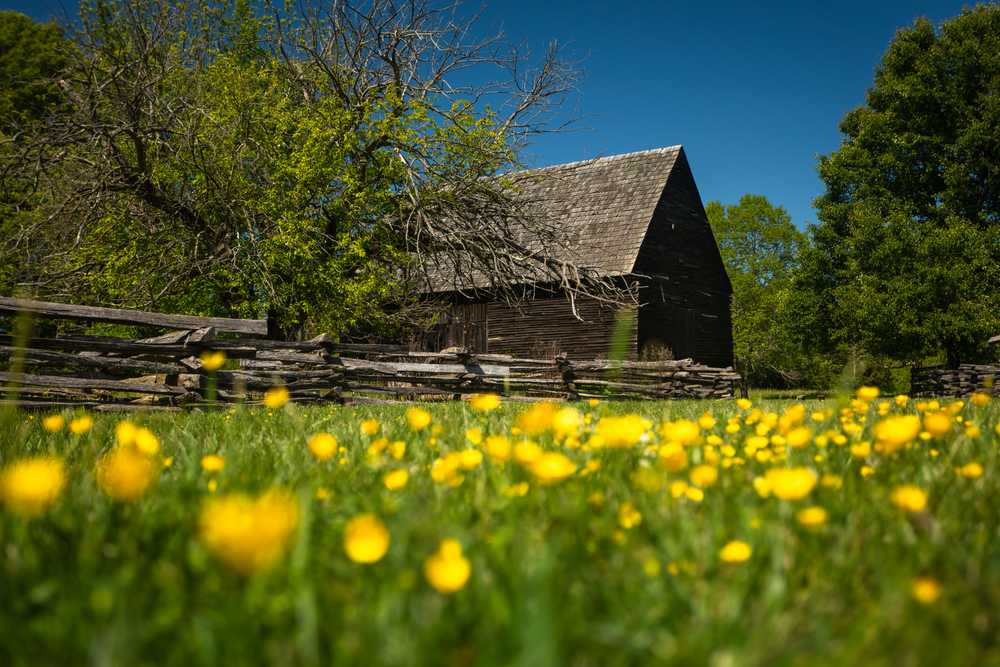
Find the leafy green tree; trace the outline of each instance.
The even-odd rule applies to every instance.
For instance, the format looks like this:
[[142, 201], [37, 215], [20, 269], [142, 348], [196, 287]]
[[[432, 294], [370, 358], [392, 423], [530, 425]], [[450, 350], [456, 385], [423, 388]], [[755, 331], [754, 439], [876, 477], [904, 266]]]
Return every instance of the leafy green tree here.
[[799, 287], [813, 295], [816, 308], [811, 343], [831, 349], [851, 345], [871, 354], [914, 363], [940, 352], [951, 364], [992, 358], [985, 340], [1000, 331], [1000, 280], [997, 226], [1000, 221], [1000, 98], [1000, 6], [986, 4], [964, 9], [961, 15], [935, 26], [923, 18], [897, 33], [882, 59], [863, 105], [847, 113], [839, 127], [844, 137], [838, 150], [820, 158], [818, 172], [827, 189], [815, 202], [820, 223], [810, 228], [812, 246], [804, 255]]
[[795, 344], [789, 340], [781, 315], [788, 297], [793, 273], [798, 264], [798, 253], [806, 238], [791, 222], [791, 217], [783, 207], [772, 205], [763, 195], [744, 194], [736, 205], [723, 206], [718, 200], [706, 204], [706, 210], [734, 290], [732, 306], [736, 366], [743, 379], [742, 391], [745, 397], [750, 383], [758, 386], [789, 382], [792, 378]]
[[[477, 275], [479, 284], [503, 291], [513, 278], [530, 272], [572, 291], [599, 294], [615, 286], [551, 260], [551, 247], [569, 244], [557, 227], [537, 218], [510, 197], [517, 184], [510, 171], [519, 166], [532, 137], [547, 129], [560, 100], [581, 81], [581, 69], [553, 46], [534, 65], [497, 35], [473, 39], [475, 19], [462, 20], [457, 5], [439, 8], [426, 2], [312, 3], [276, 5], [266, 0], [83, 0], [79, 22], [66, 28], [79, 53], [71, 70], [56, 83], [66, 103], [46, 125], [21, 128], [28, 140], [2, 167], [39, 181], [41, 207], [6, 244], [6, 255], [42, 278], [27, 287], [62, 299], [180, 312], [258, 317], [266, 312], [275, 336], [303, 336], [307, 327], [339, 334], [364, 328], [378, 330], [397, 322], [411, 284]], [[461, 87], [455, 82], [468, 71], [487, 72], [487, 68], [514, 74], [514, 79]], [[542, 246], [524, 245], [527, 233]]]

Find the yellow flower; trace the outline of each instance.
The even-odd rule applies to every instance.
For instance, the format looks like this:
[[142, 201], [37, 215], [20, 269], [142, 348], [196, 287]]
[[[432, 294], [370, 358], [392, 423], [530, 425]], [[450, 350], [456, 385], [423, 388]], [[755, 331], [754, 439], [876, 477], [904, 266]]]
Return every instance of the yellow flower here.
[[469, 562], [462, 554], [461, 544], [457, 540], [447, 539], [442, 541], [438, 551], [424, 561], [424, 573], [427, 580], [439, 593], [446, 595], [454, 593], [464, 587], [468, 580], [471, 573], [471, 566]]
[[908, 402], [909, 398], [906, 394], [903, 394], [895, 396], [894, 401], [898, 407], [902, 408], [906, 406]]
[[692, 484], [699, 487], [707, 487], [713, 484], [716, 480], [718, 476], [718, 471], [715, 467], [707, 465], [699, 465], [690, 471], [689, 478]]
[[371, 514], [361, 514], [348, 522], [345, 528], [344, 539], [344, 547], [348, 556], [353, 562], [367, 564], [379, 561], [387, 552], [390, 541], [390, 534], [382, 520]]
[[163, 459], [163, 466], [167, 468], [171, 467], [173, 462], [173, 457], [167, 457]]
[[93, 420], [90, 416], [85, 416], [74, 419], [69, 423], [69, 429], [74, 435], [81, 436], [86, 433], [92, 428]]
[[673, 472], [681, 470], [687, 466], [688, 462], [688, 456], [683, 446], [675, 442], [668, 442], [660, 447], [658, 451], [659, 463], [667, 470]]
[[641, 524], [642, 518], [641, 514], [630, 501], [627, 501], [619, 507], [618, 514], [618, 520], [619, 524], [622, 528], [627, 530]]
[[561, 441], [568, 436], [577, 432], [579, 427], [583, 424], [583, 415], [578, 411], [572, 408], [564, 408], [556, 413], [553, 419], [553, 429], [556, 439]]
[[965, 465], [958, 469], [959, 473], [967, 478], [974, 479], [980, 477], [984, 471], [983, 466], [978, 463], [973, 462]]
[[898, 417], [890, 417], [875, 423], [873, 430], [876, 439], [881, 446], [880, 452], [887, 455], [896, 451], [916, 439], [921, 429], [921, 425], [919, 417], [915, 415], [907, 415]]
[[205, 349], [200, 356], [200, 359], [202, 363], [202, 369], [209, 372], [213, 372], [219, 370], [224, 364], [227, 358], [225, 351], [217, 351], [213, 352]]
[[225, 466], [225, 461], [222, 456], [214, 455], [206, 455], [201, 460], [201, 466], [204, 471], [209, 473], [222, 471]]
[[859, 399], [866, 402], [870, 402], [876, 399], [880, 394], [878, 387], [861, 386], [857, 391], [857, 395]]
[[405, 455], [406, 447], [406, 443], [403, 441], [395, 441], [390, 445], [388, 450], [391, 456], [395, 459], [401, 459]]
[[459, 451], [459, 460], [461, 467], [467, 470], [471, 470], [479, 466], [483, 459], [482, 451], [475, 449]]
[[562, 454], [556, 452], [552, 452], [543, 455], [530, 464], [530, 471], [543, 482], [552, 483], [561, 481], [572, 475], [578, 467]]
[[488, 436], [485, 442], [486, 451], [493, 460], [497, 462], [505, 462], [510, 458], [511, 450], [511, 445], [508, 439], [504, 436]]
[[599, 404], [599, 400], [597, 399], [589, 399], [588, 403], [590, 407], [595, 407]]
[[772, 494], [773, 488], [770, 481], [764, 477], [754, 477], [752, 484], [755, 490], [761, 498], [768, 498]]
[[687, 483], [681, 480], [671, 482], [669, 489], [671, 494], [674, 498], [680, 498], [687, 491], [689, 487]]
[[965, 430], [966, 436], [971, 439], [978, 439], [981, 433], [981, 429], [974, 425], [968, 425]]
[[980, 392], [976, 392], [971, 395], [970, 399], [976, 406], [982, 407], [986, 405], [990, 402], [991, 398], [989, 394], [984, 393]]
[[376, 440], [369, 446], [367, 452], [371, 455], [376, 455], [380, 453], [386, 449], [389, 444], [387, 438], [382, 437]]
[[466, 432], [466, 437], [472, 444], [477, 445], [481, 443], [483, 439], [482, 431], [478, 428], [473, 428]]
[[97, 479], [102, 488], [117, 501], [126, 502], [134, 500], [142, 496], [155, 479], [159, 468], [150, 458], [131, 448], [117, 450], [103, 457], [98, 464], [97, 471]]
[[543, 453], [538, 444], [532, 441], [522, 441], [515, 446], [513, 451], [515, 460], [522, 465], [530, 465], [542, 457]]
[[399, 469], [401, 470], [395, 470], [387, 474], [384, 478], [384, 485], [390, 490], [395, 491], [404, 487], [408, 481], [409, 475], [407, 471]]
[[741, 410], [747, 410], [752, 407], [752, 403], [749, 399], [740, 398], [742, 399], [737, 399], [736, 403]]
[[939, 437], [948, 433], [952, 428], [952, 418], [948, 413], [941, 411], [925, 414], [923, 422], [924, 429], [933, 436]]
[[695, 423], [684, 419], [673, 422], [666, 422], [661, 426], [660, 431], [661, 437], [669, 441], [677, 442], [684, 445], [689, 445], [694, 444], [698, 441], [700, 434], [700, 423]]
[[767, 471], [765, 477], [771, 486], [773, 495], [779, 498], [789, 500], [797, 500], [805, 497], [811, 492], [816, 482], [816, 478], [810, 469], [802, 467], [796, 468], [774, 468]]
[[630, 414], [619, 418], [607, 417], [601, 419], [596, 428], [596, 434], [602, 438], [605, 446], [623, 448], [631, 447], [637, 444], [641, 436], [652, 426], [651, 422], [638, 415]]
[[334, 435], [324, 432], [315, 435], [308, 441], [308, 446], [313, 456], [318, 460], [323, 461], [332, 457], [338, 450], [338, 441]]
[[57, 433], [62, 429], [65, 423], [64, 416], [56, 414], [58, 415], [52, 415], [42, 420], [42, 423], [45, 430], [51, 433]]
[[708, 430], [713, 428], [715, 424], [715, 420], [710, 412], [706, 412], [699, 418], [698, 423], [699, 427], [704, 430]]
[[799, 449], [807, 447], [812, 440], [812, 431], [806, 427], [800, 427], [794, 429], [788, 433], [786, 440], [788, 445], [794, 448]]
[[499, 396], [493, 393], [486, 393], [484, 394], [475, 394], [469, 401], [469, 405], [474, 411], [481, 412], [488, 412], [498, 407], [500, 403]]
[[417, 432], [424, 430], [431, 423], [431, 414], [419, 408], [413, 408], [408, 409], [405, 415], [411, 429]]
[[363, 433], [369, 436], [373, 436], [379, 432], [380, 426], [379, 422], [376, 420], [368, 420], [362, 422], [360, 426]]
[[796, 518], [798, 522], [808, 529], [815, 530], [821, 527], [828, 519], [828, 513], [824, 508], [817, 506], [812, 506], [801, 510], [796, 513]]
[[555, 404], [546, 402], [535, 404], [532, 408], [517, 415], [515, 419], [515, 426], [528, 435], [538, 435], [551, 429], [553, 424], [556, 412], [556, 408]]
[[287, 493], [275, 490], [255, 499], [242, 494], [235, 494], [212, 499], [204, 506], [200, 518], [200, 539], [214, 556], [241, 575], [248, 576], [272, 566], [285, 552], [298, 525], [299, 511], [297, 501]]
[[148, 429], [143, 427], [135, 431], [134, 446], [141, 452], [149, 456], [154, 456], [160, 451], [160, 440]]
[[862, 466], [859, 471], [862, 476], [866, 478], [875, 473], [874, 469], [868, 466]]
[[865, 458], [871, 454], [871, 445], [868, 441], [863, 441], [850, 446], [851, 455], [857, 458]]
[[820, 484], [825, 487], [835, 490], [839, 490], [843, 484], [843, 479], [837, 475], [828, 473], [821, 476], [820, 480]]
[[917, 577], [911, 584], [910, 591], [912, 596], [919, 602], [925, 605], [929, 605], [933, 603], [940, 597], [942, 590], [940, 583], [935, 579], [931, 577]]
[[437, 459], [432, 463], [431, 472], [432, 479], [436, 482], [442, 482], [450, 480], [456, 477], [461, 461], [460, 455], [456, 453], [449, 453], [446, 457]]
[[116, 425], [115, 430], [116, 441], [119, 447], [124, 448], [132, 447], [135, 443], [136, 434], [138, 429], [133, 422], [125, 420]]
[[919, 512], [925, 509], [927, 502], [927, 493], [920, 488], [912, 485], [904, 485], [898, 487], [893, 490], [890, 497], [892, 502], [898, 507], [904, 511], [912, 513]]
[[704, 493], [701, 489], [692, 487], [685, 488], [684, 494], [687, 498], [695, 502], [701, 502], [704, 497]]
[[752, 555], [752, 549], [747, 543], [740, 541], [731, 541], [722, 548], [719, 555], [722, 560], [728, 563], [738, 563], [746, 561]]
[[522, 482], [505, 488], [501, 491], [504, 495], [510, 498], [517, 497], [523, 497], [530, 488], [528, 482]]
[[39, 457], [15, 462], [0, 475], [0, 498], [7, 509], [28, 518], [39, 516], [55, 503], [65, 483], [65, 466], [59, 459], [48, 457]]
[[264, 403], [267, 408], [274, 409], [280, 408], [289, 400], [290, 396], [288, 389], [285, 387], [273, 387], [266, 392], [264, 399]]

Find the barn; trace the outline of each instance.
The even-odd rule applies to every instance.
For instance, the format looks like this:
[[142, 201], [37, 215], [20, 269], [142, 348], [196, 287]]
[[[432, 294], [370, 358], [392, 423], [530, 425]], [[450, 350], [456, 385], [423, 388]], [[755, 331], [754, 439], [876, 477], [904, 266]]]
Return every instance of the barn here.
[[[572, 239], [576, 261], [639, 284], [639, 305], [621, 304], [634, 312], [621, 327], [626, 335], [626, 355], [636, 359], [645, 349], [668, 348], [676, 359], [691, 358], [696, 362], [719, 367], [732, 366], [733, 346], [730, 307], [732, 288], [682, 146], [671, 147], [543, 168], [530, 172], [533, 178], [521, 180], [521, 197], [531, 198]], [[620, 308], [594, 300], [577, 300], [575, 306], [583, 321], [574, 317], [570, 300], [548, 285], [524, 284], [524, 301], [516, 306], [454, 289], [430, 295], [447, 305], [431, 338], [432, 347], [465, 346], [479, 353], [507, 353], [523, 357], [565, 354], [571, 359], [595, 359], [608, 354]]]

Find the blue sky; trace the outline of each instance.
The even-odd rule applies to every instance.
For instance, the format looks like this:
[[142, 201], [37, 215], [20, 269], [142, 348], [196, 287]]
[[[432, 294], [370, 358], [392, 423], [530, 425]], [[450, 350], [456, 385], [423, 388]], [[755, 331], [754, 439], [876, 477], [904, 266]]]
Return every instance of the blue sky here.
[[[510, 38], [524, 38], [539, 53], [554, 38], [587, 59], [588, 82], [569, 104], [592, 116], [582, 124], [595, 128], [546, 137], [535, 144], [536, 163], [541, 166], [683, 144], [703, 200], [734, 204], [744, 192], [765, 195], [773, 204], [785, 207], [797, 226], [816, 220], [810, 201], [824, 189], [815, 172], [816, 156], [836, 149], [841, 138], [836, 127], [846, 111], [861, 104], [878, 62], [897, 29], [910, 25], [915, 17], [924, 16], [936, 22], [962, 13], [961, 0], [877, 0], [838, 2], [598, 2], [586, 0], [497, 0], [485, 11], [483, 28], [501, 26]], [[0, 0], [0, 7], [20, 11], [39, 20], [47, 20], [46, 3]], [[469, 13], [481, 5], [472, 2]]]

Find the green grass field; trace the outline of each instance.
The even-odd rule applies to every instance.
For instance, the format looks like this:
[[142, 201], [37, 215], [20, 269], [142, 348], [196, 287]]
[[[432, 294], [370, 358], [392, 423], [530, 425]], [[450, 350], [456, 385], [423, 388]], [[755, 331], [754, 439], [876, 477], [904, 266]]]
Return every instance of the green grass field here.
[[998, 410], [995, 404], [871, 400], [869, 404], [834, 397], [824, 402], [761, 401], [748, 408], [728, 402], [584, 403], [536, 409], [510, 403], [485, 413], [461, 404], [425, 406], [431, 421], [414, 431], [406, 408], [238, 408], [230, 412], [130, 416], [136, 429], [118, 430], [124, 416], [93, 415], [92, 425], [14, 411], [0, 426], [0, 665], [715, 665], [1000, 665], [1000, 497], [996, 466]]

